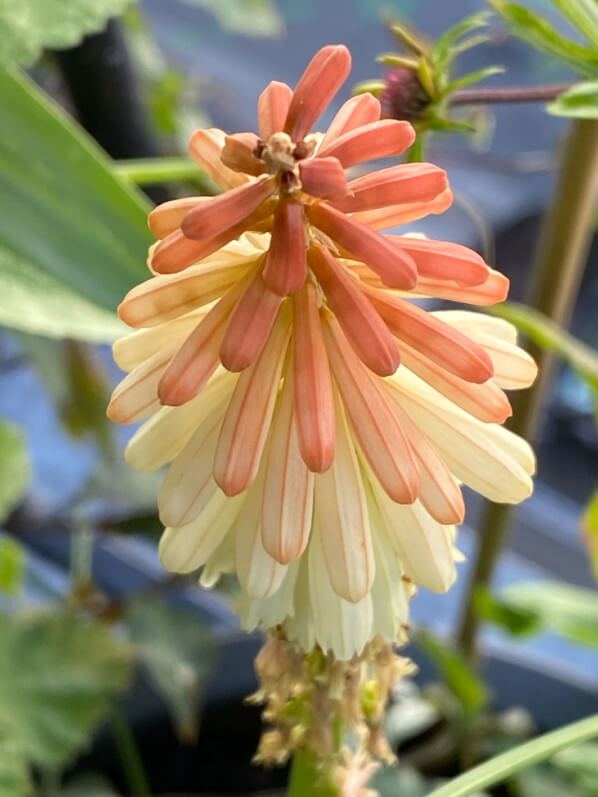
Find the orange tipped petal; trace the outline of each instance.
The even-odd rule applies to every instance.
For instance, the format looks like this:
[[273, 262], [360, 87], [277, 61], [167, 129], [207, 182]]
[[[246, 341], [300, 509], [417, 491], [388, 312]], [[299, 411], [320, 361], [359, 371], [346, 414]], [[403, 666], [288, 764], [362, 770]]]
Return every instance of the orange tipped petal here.
[[189, 212], [185, 217], [181, 226], [183, 232], [186, 237], [197, 240], [213, 239], [243, 222], [258, 209], [261, 204], [273, 194], [276, 188], [276, 180], [270, 176], [262, 176], [251, 182], [225, 192], [211, 199], [209, 203], [205, 203]]
[[351, 68], [351, 56], [349, 50], [343, 45], [328, 45], [317, 52], [306, 69], [295, 88], [283, 129], [295, 140], [302, 140], [326, 108], [348, 76]]
[[216, 128], [209, 128], [196, 130], [192, 135], [189, 144], [189, 151], [191, 156], [217, 184], [226, 190], [242, 185], [250, 179], [247, 175], [230, 169], [221, 162], [221, 152], [225, 142], [226, 132]]
[[410, 146], [416, 138], [413, 128], [408, 122], [395, 120], [382, 120], [361, 126], [345, 133], [318, 150], [318, 157], [335, 156], [345, 168], [371, 160], [400, 154]]
[[336, 114], [321, 143], [321, 147], [325, 147], [340, 136], [356, 128], [378, 121], [381, 113], [381, 104], [371, 93], [365, 93], [353, 97], [344, 103]]
[[432, 214], [442, 214], [451, 207], [453, 200], [453, 192], [448, 188], [431, 200], [413, 202], [409, 201], [386, 207], [363, 211], [354, 214], [354, 218], [376, 230], [381, 230], [413, 222]]
[[391, 330], [397, 337], [443, 368], [469, 382], [483, 383], [493, 376], [493, 366], [491, 358], [482, 347], [463, 334], [416, 305], [394, 296], [390, 296], [385, 292], [364, 285], [364, 291]]
[[419, 500], [432, 517], [438, 522], [444, 525], [449, 525], [462, 522], [465, 515], [465, 505], [461, 489], [432, 444], [393, 397], [388, 393], [394, 413], [408, 439], [419, 469], [421, 484]]
[[334, 312], [354, 350], [367, 367], [381, 376], [388, 376], [394, 373], [400, 364], [399, 352], [395, 339], [384, 322], [364, 295], [358, 284], [346, 271], [325, 246], [313, 246], [309, 253], [309, 263], [322, 287], [328, 303]]
[[220, 357], [224, 367], [233, 372], [242, 371], [254, 362], [263, 349], [274, 324], [282, 299], [267, 288], [258, 270], [242, 295], [230, 317], [220, 349]]
[[481, 306], [487, 306], [504, 301], [507, 297], [509, 290], [509, 279], [501, 273], [493, 269], [489, 269], [488, 279], [480, 285], [472, 287], [465, 287], [455, 281], [447, 281], [423, 277], [419, 278], [414, 289], [414, 294], [441, 298], [468, 304], [473, 304]]
[[400, 503], [412, 503], [418, 496], [420, 485], [419, 471], [408, 440], [392, 409], [390, 400], [383, 391], [380, 382], [366, 371], [349, 345], [338, 323], [331, 314], [327, 314], [324, 332], [327, 348], [334, 375], [354, 431], [366, 458], [384, 489], [391, 498]]
[[501, 424], [512, 415], [512, 408], [507, 397], [493, 379], [481, 384], [477, 384], [466, 381], [453, 374], [423, 355], [415, 349], [402, 342], [401, 347], [402, 363], [410, 370], [451, 401], [483, 422]]
[[406, 253], [401, 253], [380, 235], [364, 225], [323, 202], [319, 202], [306, 207], [306, 212], [310, 222], [329, 236], [353, 257], [364, 262], [377, 273], [385, 284], [393, 288], [409, 290], [416, 284], [417, 272], [413, 261]]
[[226, 495], [233, 496], [247, 489], [256, 476], [269, 428], [278, 391], [281, 372], [287, 350], [290, 333], [290, 314], [283, 306], [264, 349], [255, 363], [243, 372], [239, 378], [224, 418], [214, 462], [214, 478]]
[[207, 382], [220, 363], [219, 351], [229, 315], [245, 284], [246, 280], [233, 287], [210, 311], [201, 321], [179, 350], [161, 379], [158, 390], [160, 399], [164, 405], [179, 406], [195, 397]]
[[297, 429], [293, 411], [293, 385], [292, 370], [288, 370], [274, 418], [272, 435], [269, 448], [263, 494], [261, 531], [263, 545], [268, 554], [282, 564], [287, 564], [297, 559], [304, 551], [308, 541], [312, 520], [314, 475], [308, 469], [303, 460], [299, 449]]
[[335, 425], [334, 402], [328, 359], [322, 333], [317, 290], [312, 282], [308, 282], [294, 297], [294, 396], [299, 445], [304, 462], [311, 471], [322, 473], [330, 467], [334, 458], [335, 448]]
[[118, 308], [119, 317], [131, 327], [153, 327], [201, 307], [217, 299], [229, 288], [240, 280], [258, 260], [254, 259], [228, 266], [218, 264], [194, 267], [173, 276], [156, 276], [134, 287], [125, 297]]
[[274, 217], [271, 241], [263, 274], [264, 281], [270, 290], [282, 296], [300, 289], [305, 280], [307, 268], [306, 263], [306, 245], [303, 203], [299, 200], [288, 197], [282, 197], [279, 201]]
[[261, 139], [267, 140], [274, 133], [282, 131], [286, 119], [293, 94], [292, 90], [287, 84], [273, 80], [264, 90], [261, 94], [258, 101], [258, 122]]
[[413, 238], [406, 236], [394, 236], [390, 235], [386, 237], [391, 243], [410, 255], [416, 263], [419, 278], [428, 277], [435, 279], [453, 280], [467, 286], [477, 286], [485, 282], [489, 278], [490, 269], [481, 256], [472, 250], [464, 246], [449, 242]]
[[355, 603], [365, 597], [370, 589], [375, 575], [375, 563], [372, 547], [368, 507], [359, 463], [343, 407], [337, 397], [335, 402], [337, 451], [331, 469], [315, 478], [315, 502], [314, 506], [316, 522], [321, 530], [321, 540], [329, 578], [335, 592], [346, 600]]
[[347, 186], [345, 172], [339, 161], [335, 158], [317, 158], [306, 159], [299, 162], [299, 174], [303, 190], [307, 193], [317, 197], [332, 199], [339, 199], [345, 195]]
[[224, 164], [233, 170], [256, 176], [264, 173], [265, 169], [265, 164], [256, 157], [254, 153], [259, 140], [254, 133], [248, 132], [225, 136], [225, 143], [221, 155], [221, 159]]
[[165, 202], [159, 205], [151, 211], [148, 217], [148, 224], [151, 231], [157, 238], [162, 239], [179, 228], [182, 221], [188, 211], [201, 204], [210, 201], [210, 197], [204, 196], [193, 196], [173, 200]]
[[446, 172], [433, 164], [422, 163], [404, 164], [373, 172], [348, 183], [346, 195], [341, 199], [333, 203], [335, 207], [344, 212], [353, 212], [393, 205], [405, 198], [416, 201], [428, 201], [444, 191], [448, 187]]

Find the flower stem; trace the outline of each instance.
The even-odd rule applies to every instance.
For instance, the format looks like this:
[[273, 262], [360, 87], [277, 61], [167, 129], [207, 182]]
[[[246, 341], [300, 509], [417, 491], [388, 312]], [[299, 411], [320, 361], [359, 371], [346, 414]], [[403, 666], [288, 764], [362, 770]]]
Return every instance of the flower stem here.
[[151, 791], [143, 763], [138, 750], [131, 728], [118, 708], [113, 707], [110, 717], [111, 730], [115, 741], [129, 791], [135, 797], [151, 797]]
[[[573, 311], [594, 230], [595, 187], [598, 180], [598, 120], [578, 120], [572, 123], [562, 158], [560, 174], [551, 205], [545, 217], [536, 249], [528, 304], [562, 327], [568, 324]], [[508, 504], [489, 504], [479, 527], [479, 546], [464, 604], [464, 611], [458, 634], [458, 642], [464, 653], [471, 658], [475, 656], [479, 622], [473, 607], [473, 598], [478, 589], [490, 583], [498, 557], [506, 542], [512, 509]], [[550, 386], [554, 356], [531, 343], [528, 348], [539, 364], [539, 377], [531, 389], [520, 394], [513, 403], [513, 421], [510, 428], [517, 433], [533, 440], [538, 428], [541, 409]]]
[[288, 797], [333, 797], [334, 792], [329, 785], [323, 785], [321, 782], [321, 774], [316, 767], [314, 756], [304, 751], [298, 751], [294, 753], [292, 762], [288, 788]]
[[218, 193], [218, 188], [203, 170], [199, 168], [195, 162], [186, 157], [161, 158], [113, 161], [113, 168], [116, 174], [139, 185], [145, 185], [176, 181], [191, 181], [197, 185], [207, 194], [213, 194]]
[[468, 105], [549, 101], [553, 100], [575, 84], [568, 82], [562, 83], [534, 86], [495, 88], [467, 89], [456, 91], [448, 99], [449, 105]]

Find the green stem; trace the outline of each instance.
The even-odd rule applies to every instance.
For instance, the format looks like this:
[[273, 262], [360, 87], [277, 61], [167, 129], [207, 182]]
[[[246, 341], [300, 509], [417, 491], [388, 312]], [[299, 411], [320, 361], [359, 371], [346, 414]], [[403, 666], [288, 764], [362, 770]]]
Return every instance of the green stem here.
[[331, 788], [330, 784], [322, 784], [322, 778], [321, 773], [317, 770], [314, 757], [303, 751], [297, 751], [293, 757], [288, 787], [288, 797], [331, 797], [336, 793]]
[[87, 521], [81, 518], [74, 518], [70, 542], [70, 578], [72, 595], [77, 596], [85, 594], [90, 588], [93, 582], [93, 561], [94, 533]]
[[[532, 274], [532, 283], [528, 304], [562, 327], [568, 326], [578, 292], [594, 230], [595, 185], [598, 180], [598, 120], [577, 120], [572, 124], [562, 159], [560, 174], [551, 206], [544, 220], [537, 247]], [[464, 611], [458, 634], [459, 645], [466, 655], [474, 658], [479, 623], [473, 608], [473, 596], [480, 587], [485, 587], [490, 583], [498, 557], [506, 542], [513, 507], [505, 504], [489, 504], [479, 527], [479, 545], [464, 605]], [[528, 348], [539, 364], [539, 376], [533, 388], [518, 395], [513, 404], [513, 421], [510, 427], [516, 433], [533, 440], [539, 424], [540, 412], [550, 386], [554, 359], [551, 353], [531, 343]]]
[[139, 185], [144, 185], [177, 181], [190, 181], [199, 186], [205, 194], [218, 194], [218, 188], [205, 172], [197, 166], [195, 162], [186, 157], [170, 157], [166, 158], [127, 160], [113, 162], [113, 168], [116, 174]]
[[432, 792], [428, 797], [467, 797], [500, 783], [519, 771], [548, 758], [562, 749], [598, 736], [598, 714], [546, 734], [499, 755], [467, 772]]
[[112, 733], [114, 738], [131, 797], [151, 797], [151, 791], [143, 763], [130, 727], [119, 710], [113, 707], [110, 719]]

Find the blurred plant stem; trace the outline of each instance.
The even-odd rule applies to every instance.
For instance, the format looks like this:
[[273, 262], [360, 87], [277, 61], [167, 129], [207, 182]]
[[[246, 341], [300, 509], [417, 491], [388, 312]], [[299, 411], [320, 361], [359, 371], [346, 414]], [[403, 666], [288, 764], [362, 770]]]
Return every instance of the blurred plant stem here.
[[[551, 205], [545, 217], [539, 237], [532, 272], [528, 304], [562, 327], [567, 327], [573, 311], [594, 231], [595, 192], [598, 181], [598, 120], [576, 120], [571, 126], [562, 156], [560, 174]], [[479, 526], [479, 545], [465, 599], [462, 618], [457, 637], [460, 648], [470, 659], [475, 657], [479, 622], [474, 609], [474, 593], [481, 587], [487, 587], [491, 581], [497, 560], [505, 544], [512, 513], [512, 506], [489, 503]], [[519, 394], [513, 402], [513, 420], [509, 427], [516, 433], [534, 441], [540, 420], [540, 412], [551, 381], [554, 359], [552, 354], [531, 343], [528, 348], [539, 364], [539, 375], [533, 387]]]
[[192, 181], [206, 194], [217, 194], [218, 188], [205, 172], [200, 169], [196, 163], [189, 158], [183, 156], [179, 157], [140, 159], [114, 162], [113, 169], [116, 174], [139, 185], [155, 184], [176, 181]]
[[548, 101], [556, 99], [559, 95], [571, 88], [574, 84], [570, 82], [535, 86], [484, 88], [465, 89], [456, 91], [448, 98], [448, 104], [453, 106], [462, 105], [468, 105], [529, 102]]
[[113, 708], [110, 718], [110, 726], [117, 747], [118, 753], [131, 797], [151, 797], [151, 791], [143, 763], [133, 734], [129, 725], [122, 714], [117, 708]]
[[93, 558], [94, 536], [93, 530], [83, 518], [74, 518], [70, 542], [70, 580], [71, 596], [75, 601], [84, 600], [93, 588]]
[[298, 751], [293, 756], [288, 788], [288, 797], [319, 797], [331, 797], [331, 789], [325, 786], [319, 787], [318, 785], [321, 775], [314, 764], [313, 757], [302, 751]]

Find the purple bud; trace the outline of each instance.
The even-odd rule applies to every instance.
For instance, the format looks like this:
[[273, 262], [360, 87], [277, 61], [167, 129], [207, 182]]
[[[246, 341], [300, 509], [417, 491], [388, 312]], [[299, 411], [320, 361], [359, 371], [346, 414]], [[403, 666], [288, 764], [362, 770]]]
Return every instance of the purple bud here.
[[401, 67], [388, 72], [385, 78], [386, 88], [380, 97], [383, 115], [389, 118], [393, 118], [398, 120], [415, 121], [421, 117], [422, 113], [430, 103], [430, 98], [420, 81], [416, 72], [408, 68]]

